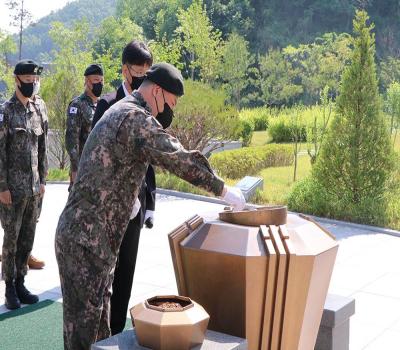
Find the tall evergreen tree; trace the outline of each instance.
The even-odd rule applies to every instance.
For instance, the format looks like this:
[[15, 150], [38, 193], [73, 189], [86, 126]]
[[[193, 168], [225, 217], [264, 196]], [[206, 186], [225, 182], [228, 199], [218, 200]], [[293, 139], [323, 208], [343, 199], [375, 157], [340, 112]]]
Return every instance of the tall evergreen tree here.
[[364, 210], [372, 203], [377, 205], [381, 204], [388, 182], [393, 165], [393, 150], [390, 144], [388, 129], [382, 114], [374, 59], [375, 53], [375, 38], [372, 31], [374, 26], [368, 24], [369, 17], [366, 12], [358, 10], [353, 23], [354, 30], [353, 43], [354, 47], [351, 58], [351, 63], [345, 70], [343, 74], [340, 89], [340, 94], [337, 100], [337, 111], [325, 141], [322, 146], [320, 155], [313, 170], [313, 176], [326, 192], [334, 196], [341, 204], [343, 211], [352, 208], [362, 216]]

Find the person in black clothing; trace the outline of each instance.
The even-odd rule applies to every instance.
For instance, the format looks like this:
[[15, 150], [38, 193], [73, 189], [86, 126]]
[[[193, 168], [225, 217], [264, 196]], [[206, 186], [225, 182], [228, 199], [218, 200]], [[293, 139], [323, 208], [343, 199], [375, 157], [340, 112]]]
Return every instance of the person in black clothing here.
[[[114, 275], [113, 290], [111, 301], [110, 324], [112, 335], [122, 332], [125, 326], [127, 311], [132, 288], [133, 279], [135, 268], [139, 242], [140, 232], [144, 224], [149, 228], [153, 227], [155, 204], [155, 194], [156, 186], [154, 169], [149, 165], [146, 176], [139, 193], [138, 200], [134, 203], [132, 212], [128, 226], [121, 244], [117, 263]], [[139, 87], [144, 79], [145, 74], [152, 64], [153, 59], [150, 51], [144, 43], [137, 41], [132, 41], [124, 48], [122, 56], [122, 72], [124, 79], [118, 90], [105, 95], [98, 101], [92, 124], [92, 130], [104, 114], [111, 106], [131, 93]]]

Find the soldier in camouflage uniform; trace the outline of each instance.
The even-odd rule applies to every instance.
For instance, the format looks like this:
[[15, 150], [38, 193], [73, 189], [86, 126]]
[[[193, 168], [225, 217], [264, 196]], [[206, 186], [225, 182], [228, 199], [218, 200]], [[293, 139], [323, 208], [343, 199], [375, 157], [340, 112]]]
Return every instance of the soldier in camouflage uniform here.
[[32, 294], [25, 288], [24, 277], [27, 272], [27, 261], [32, 249], [35, 233], [39, 198], [45, 193], [45, 179], [47, 172], [47, 114], [38, 114], [32, 97], [37, 94], [39, 77], [42, 69], [34, 62], [30, 60], [19, 61], [15, 68], [14, 72], [16, 84], [16, 91], [12, 98], [4, 103], [0, 108], [0, 218], [4, 231], [2, 254], [2, 276], [6, 284], [5, 306], [10, 309], [20, 308], [20, 303], [32, 304], [38, 302], [38, 297]]
[[109, 303], [114, 270], [122, 238], [128, 224], [131, 210], [150, 163], [168, 170], [191, 183], [224, 198], [239, 209], [244, 206], [244, 199], [239, 189], [224, 186], [224, 182], [214, 174], [205, 157], [199, 151], [186, 151], [177, 139], [168, 134], [160, 122], [173, 117], [172, 108], [176, 105], [177, 97], [183, 95], [183, 80], [179, 71], [169, 64], [161, 63], [153, 66], [147, 73], [147, 77], [138, 90], [115, 104], [107, 111], [92, 131], [85, 145], [80, 162], [77, 179], [71, 191], [65, 208], [60, 217], [56, 233], [55, 246], [63, 296], [64, 324], [64, 349], [88, 350], [91, 344], [110, 335], [109, 314]]
[[101, 94], [104, 82], [103, 77], [103, 72], [102, 67], [96, 64], [92, 64], [86, 68], [84, 73], [85, 79], [85, 91], [79, 96], [73, 99], [68, 106], [67, 115], [67, 123], [65, 139], [66, 141], [66, 147], [70, 160], [70, 189], [75, 181], [80, 158], [85, 143], [91, 130], [92, 121], [98, 99]]

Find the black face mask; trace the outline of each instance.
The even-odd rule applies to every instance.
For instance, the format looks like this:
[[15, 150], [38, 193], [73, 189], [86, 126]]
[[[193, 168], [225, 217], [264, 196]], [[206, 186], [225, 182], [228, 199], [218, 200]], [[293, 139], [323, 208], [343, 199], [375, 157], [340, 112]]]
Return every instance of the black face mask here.
[[24, 97], [28, 98], [32, 97], [34, 89], [34, 83], [25, 83], [23, 82], [17, 77], [20, 83], [20, 86], [18, 87], [20, 91]]
[[103, 85], [100, 81], [99, 83], [96, 83], [92, 84], [92, 92], [94, 96], [99, 97], [101, 95], [103, 87]]
[[132, 90], [133, 91], [138, 89], [142, 83], [144, 79], [144, 75], [143, 77], [133, 77], [131, 74], [131, 81], [130, 86]]
[[[164, 108], [163, 112], [158, 112], [158, 114], [156, 116], [157, 121], [162, 125], [163, 129], [165, 129], [169, 127], [171, 125], [173, 118], [174, 115], [172, 110], [169, 105], [165, 102], [165, 97], [163, 92], [164, 104]], [[155, 98], [157, 109], [157, 111], [159, 111], [157, 101]]]

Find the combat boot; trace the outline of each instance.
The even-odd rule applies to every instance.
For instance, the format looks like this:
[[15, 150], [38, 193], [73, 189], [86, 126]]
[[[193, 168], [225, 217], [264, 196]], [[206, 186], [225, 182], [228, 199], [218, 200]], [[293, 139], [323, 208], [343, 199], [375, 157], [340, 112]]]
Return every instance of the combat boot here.
[[18, 277], [17, 279], [16, 277], [15, 287], [17, 295], [21, 303], [26, 304], [34, 304], [38, 302], [39, 300], [38, 296], [31, 293], [24, 285], [24, 277]]
[[15, 286], [13, 281], [9, 281], [11, 282], [6, 282], [5, 302], [5, 305], [7, 309], [12, 310], [17, 309], [21, 307], [20, 300], [19, 300], [17, 295]]
[[34, 257], [35, 256], [30, 255], [28, 259], [28, 267], [31, 269], [41, 269], [45, 266], [45, 262]]

